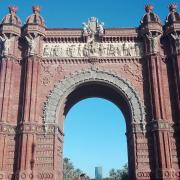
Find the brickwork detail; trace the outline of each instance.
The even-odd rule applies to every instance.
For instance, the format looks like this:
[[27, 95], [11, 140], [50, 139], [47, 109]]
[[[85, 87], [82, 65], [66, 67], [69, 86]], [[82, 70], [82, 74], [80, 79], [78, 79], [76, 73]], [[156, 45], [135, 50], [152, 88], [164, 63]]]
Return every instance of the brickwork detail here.
[[53, 165], [54, 157], [53, 158], [54, 148], [54, 139], [53, 135], [37, 135], [37, 146], [34, 148], [36, 149], [35, 154], [35, 168], [40, 169], [48, 169], [48, 170], [52, 169]]
[[145, 113], [143, 101], [142, 101], [136, 92], [128, 82], [128, 81], [123, 79], [116, 75], [111, 72], [105, 72], [105, 70], [95, 69], [91, 69], [87, 70], [83, 70], [74, 74], [73, 74], [57, 84], [54, 89], [50, 94], [45, 104], [44, 111], [44, 122], [47, 123], [55, 123], [56, 117], [56, 110], [58, 106], [60, 100], [64, 95], [68, 95], [72, 90], [74, 86], [78, 86], [81, 82], [96, 81], [107, 83], [108, 83], [119, 89], [119, 91], [125, 95], [130, 101], [130, 104], [132, 111], [133, 122], [140, 123], [145, 123], [144, 121], [145, 117]]
[[[177, 10], [177, 5], [173, 3], [169, 7], [169, 12], [164, 25], [162, 25], [159, 16], [153, 12], [153, 5], [145, 5], [145, 13], [138, 28], [104, 28], [104, 24], [95, 17], [91, 17], [80, 29], [74, 29], [46, 28], [44, 20], [40, 13], [40, 6], [33, 6], [31, 15], [27, 19], [24, 26], [16, 13], [18, 8], [14, 6], [9, 6], [9, 12], [3, 19], [0, 25], [0, 180], [43, 180], [47, 179], [58, 180], [63, 180], [63, 162], [64, 120], [68, 111], [79, 99], [96, 96], [108, 99], [115, 103], [122, 111], [126, 120], [127, 130], [128, 157], [129, 175], [131, 180], [176, 180], [180, 179], [180, 101], [180, 89], [179, 85], [180, 73], [180, 16]], [[96, 93], [88, 91], [95, 88]]]

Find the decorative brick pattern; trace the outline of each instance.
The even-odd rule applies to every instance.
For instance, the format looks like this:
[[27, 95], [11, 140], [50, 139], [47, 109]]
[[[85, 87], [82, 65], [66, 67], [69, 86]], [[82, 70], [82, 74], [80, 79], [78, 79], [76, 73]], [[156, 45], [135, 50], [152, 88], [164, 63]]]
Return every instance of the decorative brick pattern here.
[[[180, 180], [180, 140], [179, 136], [180, 130], [180, 89], [179, 85], [180, 73], [180, 17], [175, 4], [171, 4], [169, 8], [170, 12], [167, 17], [166, 22], [163, 29], [159, 16], [153, 12], [153, 6], [148, 4], [145, 8], [146, 12], [141, 21], [139, 28], [104, 28], [103, 23], [94, 17], [89, 19], [83, 28], [73, 29], [55, 29], [45, 28], [45, 22], [41, 15], [39, 6], [34, 6], [32, 15], [28, 16], [25, 26], [21, 26], [21, 20], [16, 14], [17, 8], [13, 6], [9, 7], [9, 13], [3, 20], [0, 26], [0, 143], [0, 180], [29, 180], [33, 179], [38, 180], [42, 179], [63, 180], [63, 161], [64, 119], [69, 109], [80, 99], [95, 95], [111, 100], [121, 109], [125, 116], [127, 128], [128, 160], [130, 180], [148, 180], [152, 179], [173, 180]], [[96, 92], [89, 91], [92, 87]]]

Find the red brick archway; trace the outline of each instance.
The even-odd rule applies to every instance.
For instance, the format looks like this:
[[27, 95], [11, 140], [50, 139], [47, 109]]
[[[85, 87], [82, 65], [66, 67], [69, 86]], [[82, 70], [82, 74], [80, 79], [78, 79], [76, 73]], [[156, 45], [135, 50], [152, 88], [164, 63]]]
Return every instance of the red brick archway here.
[[[58, 143], [62, 150], [63, 146], [63, 134], [64, 119], [67, 113], [72, 106], [80, 100], [90, 97], [99, 97], [104, 98], [111, 101], [117, 105], [122, 111], [124, 115], [126, 120], [127, 132], [128, 155], [129, 163], [129, 172], [132, 178], [135, 178], [137, 174], [141, 173], [141, 163], [142, 159], [138, 155], [137, 151], [143, 151], [149, 159], [148, 140], [146, 136], [145, 137], [146, 132], [145, 128], [146, 124], [145, 119], [145, 113], [144, 104], [137, 92], [135, 92], [133, 86], [126, 80], [116, 75], [111, 72], [107, 72], [103, 69], [96, 69], [92, 68], [90, 69], [83, 70], [65, 78], [64, 80], [55, 85], [55, 88], [51, 92], [45, 104], [44, 119], [45, 125], [48, 133], [48, 127], [53, 126], [54, 124], [58, 126], [60, 131], [63, 132], [59, 135], [59, 139]], [[144, 173], [150, 176], [150, 172], [149, 161], [145, 160], [144, 161], [143, 169], [144, 167]], [[60, 161], [62, 161], [62, 156], [60, 156]], [[144, 146], [140, 147], [141, 143]], [[61, 168], [59, 166], [59, 171]]]
[[1, 57], [0, 64], [0, 137], [0, 179], [63, 179], [62, 173], [63, 129], [63, 119], [70, 107], [76, 102], [82, 98], [93, 96], [103, 97], [112, 101], [122, 109], [126, 119], [127, 131], [130, 174], [131, 179], [167, 179], [180, 179], [180, 144], [179, 137], [180, 105], [179, 101], [180, 93], [179, 81], [180, 77], [180, 17], [176, 10], [176, 4], [169, 5], [170, 12], [163, 27], [158, 16], [154, 13], [151, 5], [146, 6], [146, 13], [143, 17], [139, 28], [106, 28], [94, 17], [90, 18], [87, 23], [83, 23], [83, 28], [75, 29], [50, 29], [45, 27], [44, 21], [40, 14], [40, 6], [34, 6], [32, 15], [27, 18], [26, 24], [22, 26], [19, 18], [16, 14], [16, 7], [9, 7], [10, 12], [3, 20], [0, 26], [0, 53]]

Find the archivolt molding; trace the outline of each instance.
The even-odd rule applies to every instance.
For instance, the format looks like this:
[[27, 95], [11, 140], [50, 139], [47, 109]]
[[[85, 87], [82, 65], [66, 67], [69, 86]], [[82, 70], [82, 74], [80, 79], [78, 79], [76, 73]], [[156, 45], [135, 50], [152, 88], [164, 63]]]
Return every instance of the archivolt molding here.
[[140, 124], [144, 125], [145, 123], [145, 111], [144, 102], [143, 102], [138, 94], [133, 87], [132, 84], [118, 75], [111, 71], [103, 70], [105, 69], [93, 68], [94, 67], [87, 69], [79, 71], [69, 75], [69, 76], [58, 82], [48, 96], [46, 101], [44, 104], [43, 115], [43, 119], [45, 124], [49, 124], [56, 123], [58, 107], [64, 99], [64, 97], [67, 97], [77, 86], [86, 82], [94, 82], [92, 81], [105, 83], [111, 85], [117, 89], [121, 94], [123, 94], [129, 103], [131, 109], [132, 117], [132, 123], [136, 124]]

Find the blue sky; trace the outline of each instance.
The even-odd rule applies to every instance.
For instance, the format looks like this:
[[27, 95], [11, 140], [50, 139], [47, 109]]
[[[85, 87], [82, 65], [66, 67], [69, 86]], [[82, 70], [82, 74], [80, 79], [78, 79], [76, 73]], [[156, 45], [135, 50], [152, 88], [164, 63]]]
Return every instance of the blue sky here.
[[[168, 4], [172, 2], [168, 0], [153, 0], [149, 1], [145, 0], [86, 0], [88, 1], [82, 0], [1, 0], [0, 11], [0, 17], [2, 18], [7, 12], [7, 8], [9, 4], [17, 5], [19, 8], [18, 14], [22, 21], [24, 23], [27, 16], [31, 14], [31, 6], [37, 4], [42, 7], [42, 14], [45, 20], [48, 27], [81, 27], [82, 22], [87, 21], [88, 17], [95, 16], [100, 20], [104, 22], [106, 27], [129, 27], [138, 26], [140, 20], [144, 13], [144, 4], [150, 3], [154, 5], [155, 9], [154, 11], [158, 13], [163, 22], [168, 12], [168, 7], [167, 9]], [[176, 1], [179, 2], [179, 0]]]
[[81, 101], [72, 107], [67, 116], [65, 122], [65, 128], [64, 151], [64, 156], [69, 157], [72, 161], [75, 167], [77, 167], [85, 171], [90, 177], [94, 177], [94, 166], [102, 166], [104, 176], [108, 175], [110, 168], [119, 168], [123, 166], [127, 161], [127, 146], [125, 132], [125, 121], [123, 116], [121, 112], [118, 107], [111, 102], [104, 99], [96, 98], [89, 98]]
[[[127, 155], [125, 131], [125, 121], [121, 112], [113, 103], [102, 99], [93, 98], [91, 99], [87, 99], [80, 102], [73, 107], [68, 114], [65, 123], [65, 141], [64, 154], [70, 158], [74, 164], [76, 168], [79, 168], [83, 170], [92, 177], [94, 176], [94, 166], [103, 166], [104, 175], [107, 175], [110, 168], [120, 168], [127, 160]], [[168, 0], [150, 0], [152, 1], [140, 0], [83, 0], [0, 0], [0, 20], [8, 13], [7, 7], [10, 5], [15, 5], [19, 7], [18, 14], [24, 24], [26, 17], [33, 13], [31, 9], [32, 5], [39, 5], [43, 8], [41, 13], [45, 20], [47, 27], [52, 28], [73, 28], [77, 27], [78, 28], [82, 26], [82, 22], [86, 22], [89, 17], [95, 16], [105, 23], [105, 27], [137, 27], [141, 19], [145, 12], [144, 9], [144, 5], [148, 3], [153, 4], [155, 8], [154, 10], [160, 17], [163, 23], [168, 13], [168, 4], [172, 2]]]

